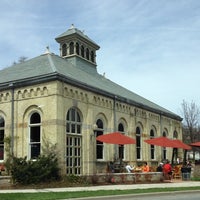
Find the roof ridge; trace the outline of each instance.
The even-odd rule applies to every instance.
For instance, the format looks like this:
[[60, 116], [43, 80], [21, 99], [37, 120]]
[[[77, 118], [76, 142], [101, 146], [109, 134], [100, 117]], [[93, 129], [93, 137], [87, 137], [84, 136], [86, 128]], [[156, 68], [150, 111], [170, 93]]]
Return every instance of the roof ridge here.
[[57, 71], [51, 56], [53, 55], [49, 53], [47, 54], [46, 54], [50, 64], [50, 66], [53, 72], [56, 72]]

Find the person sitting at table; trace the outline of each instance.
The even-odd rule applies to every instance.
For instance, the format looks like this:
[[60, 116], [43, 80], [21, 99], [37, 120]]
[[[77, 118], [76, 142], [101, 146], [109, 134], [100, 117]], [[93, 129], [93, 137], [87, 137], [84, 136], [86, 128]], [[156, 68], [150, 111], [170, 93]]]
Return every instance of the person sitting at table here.
[[145, 162], [142, 168], [142, 171], [145, 172], [149, 172], [150, 170], [148, 165], [147, 162]]
[[165, 178], [170, 180], [171, 182], [172, 180], [172, 167], [169, 161], [170, 160], [167, 160], [163, 167], [163, 171], [164, 175]]
[[113, 163], [112, 161], [108, 163], [108, 171], [112, 173], [114, 173], [115, 169], [114, 171], [114, 161]]
[[134, 168], [135, 167], [132, 167], [129, 163], [125, 166], [125, 170], [126, 169], [128, 173], [131, 173]]
[[163, 163], [160, 163], [157, 168], [157, 172], [163, 172]]

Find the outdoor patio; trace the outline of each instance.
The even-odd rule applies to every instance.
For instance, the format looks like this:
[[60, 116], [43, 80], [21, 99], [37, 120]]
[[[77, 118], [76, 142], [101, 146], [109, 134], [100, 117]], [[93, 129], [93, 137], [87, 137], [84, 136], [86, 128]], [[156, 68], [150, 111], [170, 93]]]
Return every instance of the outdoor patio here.
[[100, 184], [110, 183], [121, 184], [126, 184], [145, 183], [156, 183], [163, 182], [163, 174], [160, 172], [149, 172], [145, 173], [141, 172], [136, 172], [138, 173], [105, 173], [94, 175], [91, 176], [91, 181], [92, 179], [93, 183]]

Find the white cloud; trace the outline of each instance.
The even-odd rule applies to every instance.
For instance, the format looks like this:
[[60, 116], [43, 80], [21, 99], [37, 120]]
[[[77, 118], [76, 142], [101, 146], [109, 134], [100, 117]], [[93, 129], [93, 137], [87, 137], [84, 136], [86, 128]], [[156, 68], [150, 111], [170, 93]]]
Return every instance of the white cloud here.
[[106, 76], [110, 79], [147, 98], [175, 112], [180, 105], [183, 99], [194, 100], [198, 105], [200, 97], [198, 93], [198, 76], [200, 72], [199, 63], [200, 41], [199, 37], [200, 23], [200, 1], [192, 0], [150, 0], [126, 0], [122, 1], [112, 0], [91, 0], [87, 1], [81, 0], [60, 0], [56, 1], [46, 0], [15, 0], [11, 1], [5, 0], [0, 1], [0, 69], [9, 65], [21, 56], [26, 56], [31, 58], [42, 54], [46, 46], [50, 45], [50, 50], [59, 55], [58, 45], [54, 39], [57, 36], [68, 29], [73, 22], [79, 30], [84, 30], [87, 35], [101, 46], [99, 52], [97, 52], [98, 71], [102, 73], [106, 72]]

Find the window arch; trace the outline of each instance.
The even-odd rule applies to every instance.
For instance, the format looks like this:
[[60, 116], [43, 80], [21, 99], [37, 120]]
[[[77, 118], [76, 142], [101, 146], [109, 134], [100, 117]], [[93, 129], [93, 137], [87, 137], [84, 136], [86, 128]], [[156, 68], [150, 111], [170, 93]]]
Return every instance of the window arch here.
[[41, 151], [41, 118], [39, 113], [35, 112], [36, 113], [31, 114], [29, 124], [29, 134], [30, 132], [29, 143], [30, 159], [35, 159], [40, 155]]
[[[103, 159], [104, 157], [103, 151], [104, 149], [103, 142], [97, 141], [96, 142], [96, 159]], [[96, 123], [97, 127], [95, 131], [96, 135], [96, 137], [100, 135], [103, 135], [104, 131], [104, 124], [102, 120], [101, 119], [97, 119]]]
[[74, 133], [77, 134], [81, 134], [81, 119], [79, 113], [76, 108], [72, 108], [68, 110], [66, 118], [67, 124], [66, 129], [67, 127], [66, 131], [67, 133], [74, 134]]
[[69, 174], [81, 174], [82, 172], [82, 145], [81, 128], [82, 124], [80, 115], [77, 108], [73, 107], [68, 110], [66, 117], [66, 173]]
[[167, 137], [167, 132], [165, 131], [163, 131], [163, 135], [161, 136], [166, 137]]
[[1, 115], [0, 117], [0, 160], [4, 160], [4, 144], [5, 130], [5, 122], [3, 117]]
[[72, 41], [69, 45], [69, 53], [70, 55], [74, 54], [74, 43]]
[[173, 137], [174, 139], [178, 139], [178, 132], [175, 130], [173, 133]]
[[137, 127], [136, 130], [136, 157], [137, 159], [141, 159], [141, 132], [140, 127]]
[[62, 56], [66, 56], [67, 54], [67, 48], [66, 44], [63, 44], [62, 47]]
[[124, 133], [124, 127], [123, 123], [119, 123], [118, 127], [118, 131], [122, 133]]

